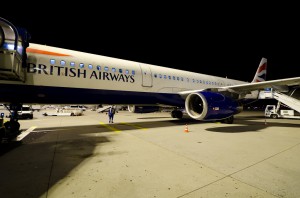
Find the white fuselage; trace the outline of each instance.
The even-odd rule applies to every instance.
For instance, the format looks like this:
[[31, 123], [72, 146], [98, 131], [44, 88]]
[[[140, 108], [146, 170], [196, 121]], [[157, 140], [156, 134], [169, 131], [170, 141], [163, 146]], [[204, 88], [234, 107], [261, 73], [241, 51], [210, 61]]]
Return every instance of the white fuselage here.
[[[241, 84], [246, 82], [186, 71], [131, 61], [65, 49], [31, 43], [27, 50], [27, 69], [25, 82], [15, 81], [2, 81], [1, 84], [12, 85], [22, 85], [18, 89], [30, 89], [29, 94], [31, 99], [41, 98], [31, 102], [48, 103], [55, 103], [56, 100], [46, 100], [49, 89], [54, 89], [60, 90], [57, 94], [63, 94], [70, 92], [70, 97], [76, 96], [76, 92], [83, 95], [79, 96], [96, 97], [103, 96], [104, 101], [99, 98], [99, 102], [95, 99], [89, 103], [97, 103], [108, 102], [110, 97], [117, 97], [114, 91], [120, 92], [124, 95], [128, 94], [133, 99], [122, 102], [122, 97], [114, 98], [111, 102], [120, 104], [127, 103], [135, 104], [137, 102], [142, 105], [140, 94], [147, 93], [153, 97], [153, 94], [176, 94], [181, 91], [195, 90], [232, 85]], [[68, 100], [62, 101], [62, 103], [74, 103], [78, 101], [72, 102], [72, 97]], [[55, 96], [54, 90], [49, 95], [52, 99], [59, 96]], [[81, 101], [88, 104], [86, 99]], [[160, 103], [159, 99], [153, 103]], [[47, 93], [42, 92], [47, 88]], [[35, 87], [40, 88], [35, 90]], [[144, 101], [148, 104], [150, 102]]]

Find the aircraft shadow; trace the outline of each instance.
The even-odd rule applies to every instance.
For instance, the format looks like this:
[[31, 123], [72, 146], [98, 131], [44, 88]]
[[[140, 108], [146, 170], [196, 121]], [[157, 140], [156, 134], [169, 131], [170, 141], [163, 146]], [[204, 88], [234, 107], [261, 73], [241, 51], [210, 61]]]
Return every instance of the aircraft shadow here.
[[148, 119], [153, 119], [166, 118], [171, 118], [169, 116], [166, 116], [162, 117], [149, 117], [137, 118], [142, 120], [143, 119], [147, 120]]
[[[106, 137], [100, 136], [96, 138], [85, 134], [96, 133], [100, 128], [89, 126], [84, 129], [82, 127], [72, 127], [64, 127], [64, 131], [60, 128], [46, 132], [33, 132], [24, 138], [22, 142], [12, 142], [1, 145], [0, 168], [0, 194], [11, 198], [16, 197], [29, 197], [34, 198], [43, 197], [47, 197], [48, 190], [54, 185], [65, 178], [70, 176], [70, 172], [76, 168], [81, 163], [91, 157], [97, 155], [106, 155], [104, 154], [94, 153], [95, 147], [111, 141]], [[110, 152], [109, 155], [119, 155], [119, 153]], [[71, 136], [64, 133], [72, 134]]]
[[257, 119], [261, 121], [249, 120], [250, 119], [249, 117], [245, 118], [236, 119], [233, 126], [229, 124], [225, 124], [219, 127], [214, 127], [208, 128], [205, 130], [213, 132], [229, 133], [233, 133], [252, 132], [259, 132], [263, 129], [270, 127], [280, 127], [295, 128], [299, 128], [300, 126], [300, 121], [298, 125], [298, 123], [292, 123], [284, 122], [284, 120], [279, 121], [281, 122], [276, 122], [276, 120], [269, 121], [268, 118], [266, 121], [262, 121], [263, 118], [260, 117], [256, 118], [251, 118], [252, 119]]

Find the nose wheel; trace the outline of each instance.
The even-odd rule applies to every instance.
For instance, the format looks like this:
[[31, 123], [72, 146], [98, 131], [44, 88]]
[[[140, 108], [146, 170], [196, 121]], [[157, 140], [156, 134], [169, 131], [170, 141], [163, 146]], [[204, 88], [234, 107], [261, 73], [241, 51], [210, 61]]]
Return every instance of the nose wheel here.
[[[10, 115], [10, 120], [6, 122], [0, 126], [0, 137], [1, 143], [6, 142], [8, 142], [15, 138], [21, 133], [20, 128], [20, 124], [17, 117], [18, 116], [17, 112], [20, 110], [22, 105], [20, 104], [11, 104], [9, 108], [7, 109], [10, 111], [11, 117]], [[1, 119], [2, 119], [3, 122], [3, 116]]]

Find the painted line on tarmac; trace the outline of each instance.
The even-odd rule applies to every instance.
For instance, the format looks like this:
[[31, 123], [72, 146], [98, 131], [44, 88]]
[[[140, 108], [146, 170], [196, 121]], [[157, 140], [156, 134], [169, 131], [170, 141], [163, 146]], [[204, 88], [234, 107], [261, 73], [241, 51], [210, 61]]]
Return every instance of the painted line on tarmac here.
[[29, 132], [30, 134], [36, 127], [37, 129], [37, 126], [33, 126], [31, 127], [25, 131], [20, 134], [20, 135], [16, 137], [15, 141], [19, 141], [26, 137], [28, 134], [29, 136]]
[[57, 131], [68, 130], [66, 129], [55, 129], [51, 130], [44, 130], [32, 131], [36, 133], [42, 132], [46, 132]]
[[107, 124], [103, 122], [100, 122], [100, 126], [101, 125], [105, 127], [110, 130], [111, 130], [115, 132], [120, 132], [122, 131], [114, 127], [112, 127], [112, 126]]
[[146, 130], [148, 129], [143, 127], [142, 127], [138, 125], [128, 123], [122, 122], [121, 124], [134, 127], [139, 129]]

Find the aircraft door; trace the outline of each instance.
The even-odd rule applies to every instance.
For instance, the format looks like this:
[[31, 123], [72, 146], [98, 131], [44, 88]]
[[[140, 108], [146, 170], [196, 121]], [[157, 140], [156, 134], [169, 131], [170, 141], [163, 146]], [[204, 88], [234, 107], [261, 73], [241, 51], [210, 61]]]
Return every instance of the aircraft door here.
[[149, 65], [145, 64], [140, 64], [140, 66], [142, 74], [142, 86], [147, 87], [152, 87], [152, 73]]

